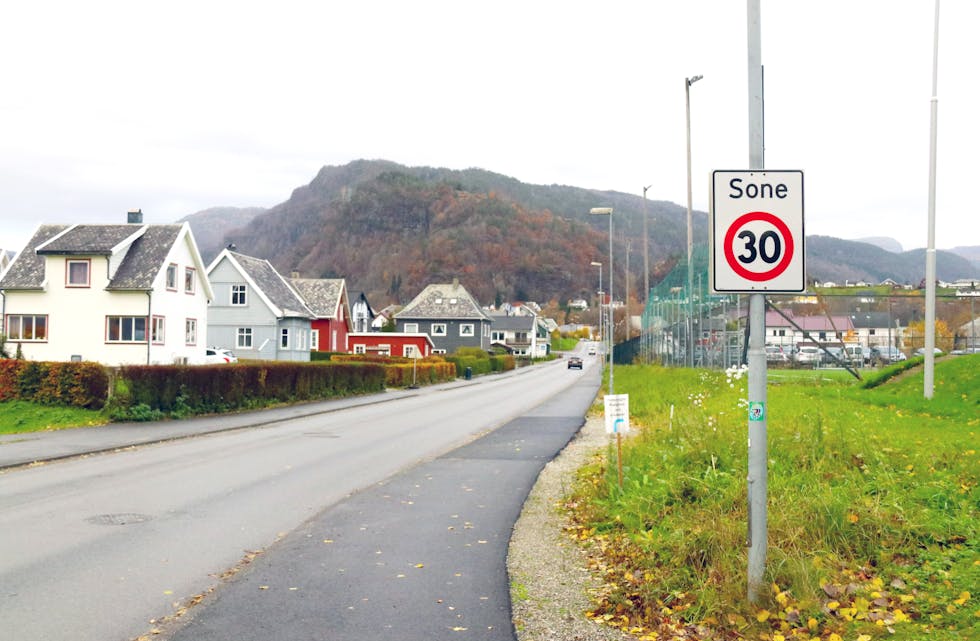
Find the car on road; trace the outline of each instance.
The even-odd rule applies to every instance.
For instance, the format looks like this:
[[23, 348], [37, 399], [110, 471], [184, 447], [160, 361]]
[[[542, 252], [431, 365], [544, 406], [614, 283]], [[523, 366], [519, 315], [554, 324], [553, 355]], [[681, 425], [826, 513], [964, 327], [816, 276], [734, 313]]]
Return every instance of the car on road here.
[[237, 358], [230, 350], [224, 348], [210, 347], [206, 349], [203, 364], [214, 364], [235, 363], [239, 362]]
[[593, 344], [589, 346], [588, 351], [588, 355], [592, 356], [596, 355], [597, 351], [597, 347]]
[[581, 357], [573, 356], [568, 358], [567, 365], [568, 369], [576, 368], [581, 370], [583, 367], [583, 362]]

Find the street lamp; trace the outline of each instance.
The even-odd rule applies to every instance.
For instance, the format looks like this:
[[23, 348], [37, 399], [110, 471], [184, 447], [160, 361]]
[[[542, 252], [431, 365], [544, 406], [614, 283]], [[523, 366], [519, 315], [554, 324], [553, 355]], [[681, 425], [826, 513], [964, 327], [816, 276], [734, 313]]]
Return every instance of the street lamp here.
[[599, 266], [599, 281], [597, 295], [598, 293], [599, 326], [599, 330], [600, 336], [604, 337], [602, 311], [602, 262], [592, 261], [591, 266]]
[[613, 371], [614, 331], [613, 300], [613, 215], [613, 208], [609, 207], [596, 207], [590, 209], [590, 214], [595, 215], [609, 215], [609, 275], [608, 279], [609, 315], [607, 329], [609, 333], [609, 393], [611, 396], [614, 392]]
[[701, 75], [685, 78], [686, 130], [687, 166], [687, 282], [688, 304], [687, 336], [688, 342], [687, 348], [688, 366], [693, 367], [694, 356], [692, 331], [693, 313], [693, 267], [692, 263], [693, 245], [692, 212], [691, 138], [690, 109], [690, 86], [704, 77]]

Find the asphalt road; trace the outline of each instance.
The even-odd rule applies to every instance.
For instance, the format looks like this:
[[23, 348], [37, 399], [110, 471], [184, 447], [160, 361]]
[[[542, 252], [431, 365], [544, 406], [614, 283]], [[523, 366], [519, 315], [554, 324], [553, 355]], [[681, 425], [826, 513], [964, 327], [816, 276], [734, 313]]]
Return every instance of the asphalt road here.
[[[484, 639], [513, 639], [505, 563], [510, 530], [540, 469], [577, 431], [598, 387], [598, 368], [588, 358], [585, 372], [567, 371], [561, 362], [471, 384], [425, 390], [380, 403], [358, 398], [356, 407], [305, 408], [271, 421], [260, 412], [259, 429], [215, 423], [220, 433], [131, 448], [105, 444], [105, 430], [75, 430], [74, 440], [90, 432], [94, 448], [110, 452], [36, 467], [10, 468], [0, 478], [0, 637], [19, 641], [64, 639], [106, 641], [130, 639], [159, 626], [165, 639], [435, 639], [478, 634]], [[194, 594], [210, 595], [169, 626], [148, 623], [182, 610]], [[264, 551], [227, 580], [218, 578], [260, 549]]]

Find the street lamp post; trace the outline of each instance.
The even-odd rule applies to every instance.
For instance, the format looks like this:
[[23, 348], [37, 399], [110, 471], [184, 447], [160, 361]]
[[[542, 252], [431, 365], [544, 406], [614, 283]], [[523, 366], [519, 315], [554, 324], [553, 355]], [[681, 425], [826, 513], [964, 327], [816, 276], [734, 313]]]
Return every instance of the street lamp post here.
[[609, 278], [608, 276], [609, 317], [607, 328], [609, 333], [609, 377], [608, 392], [610, 395], [614, 394], [614, 326], [613, 301], [613, 208], [609, 207], [595, 207], [590, 210], [590, 214], [595, 215], [609, 215]]
[[604, 337], [602, 307], [602, 262], [592, 261], [590, 266], [598, 266], [599, 270], [599, 281], [597, 293], [598, 297], [599, 325], [599, 330], [600, 336]]
[[686, 133], [687, 163], [687, 275], [688, 315], [686, 326], [687, 332], [687, 358], [689, 367], [693, 367], [693, 359], [694, 355], [692, 331], [693, 319], [693, 267], [692, 263], [693, 247], [692, 202], [691, 138], [690, 99], [690, 86], [704, 77], [700, 75], [691, 77], [685, 78]]

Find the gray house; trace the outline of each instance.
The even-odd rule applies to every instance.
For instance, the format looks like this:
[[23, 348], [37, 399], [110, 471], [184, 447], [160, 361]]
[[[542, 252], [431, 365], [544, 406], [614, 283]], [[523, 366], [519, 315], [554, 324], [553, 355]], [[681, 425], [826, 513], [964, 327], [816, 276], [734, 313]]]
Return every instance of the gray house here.
[[451, 284], [430, 284], [414, 299], [394, 316], [397, 332], [412, 333], [424, 333], [430, 336], [434, 345], [434, 353], [452, 353], [461, 347], [476, 347], [486, 350], [490, 349], [490, 331], [491, 319], [458, 280], [454, 279]]
[[208, 313], [208, 344], [232, 349], [239, 358], [296, 361], [310, 361], [311, 321], [316, 316], [288, 281], [279, 274], [268, 261], [244, 255], [225, 249], [216, 257], [207, 270], [214, 294]]
[[550, 351], [549, 333], [544, 323], [535, 315], [531, 313], [524, 314], [491, 314], [492, 323], [491, 328], [491, 346], [496, 347], [503, 347], [507, 352], [516, 356], [539, 357], [547, 356]]

